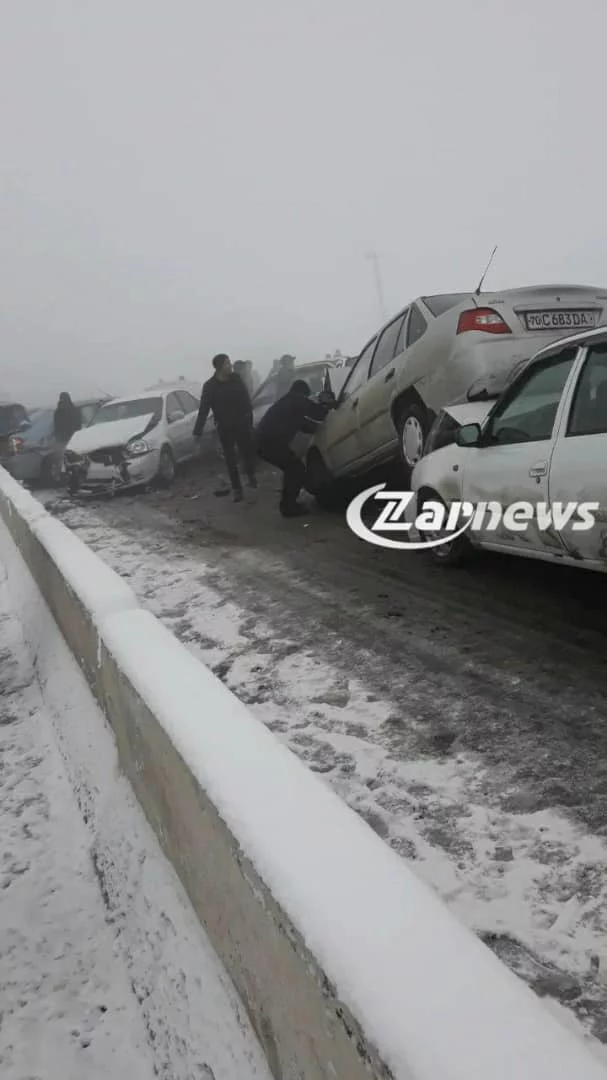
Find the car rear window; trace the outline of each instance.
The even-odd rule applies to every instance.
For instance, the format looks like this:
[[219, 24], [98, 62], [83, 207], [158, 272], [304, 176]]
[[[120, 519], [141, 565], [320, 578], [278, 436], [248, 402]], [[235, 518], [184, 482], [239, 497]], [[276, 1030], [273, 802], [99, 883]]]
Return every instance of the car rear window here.
[[22, 405], [15, 404], [0, 405], [0, 434], [5, 435], [9, 435], [15, 433], [23, 422], [27, 422], [28, 418], [26, 410]]
[[446, 294], [426, 297], [422, 297], [424, 303], [433, 316], [438, 317], [463, 302], [469, 294]]

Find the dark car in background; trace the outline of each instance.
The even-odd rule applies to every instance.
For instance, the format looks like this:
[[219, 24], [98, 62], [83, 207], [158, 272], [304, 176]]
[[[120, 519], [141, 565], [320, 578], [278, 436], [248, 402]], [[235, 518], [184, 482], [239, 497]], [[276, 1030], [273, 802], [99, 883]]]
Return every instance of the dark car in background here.
[[[62, 454], [58, 453], [53, 433], [54, 421], [54, 408], [38, 408], [30, 412], [27, 422], [8, 437], [4, 455], [0, 452], [0, 462], [15, 479], [26, 484], [41, 484], [45, 486], [56, 486], [62, 481]], [[98, 399], [96, 398], [75, 402], [81, 410], [83, 428], [89, 426], [98, 410], [109, 398]]]
[[6, 455], [10, 437], [26, 427], [29, 422], [29, 416], [25, 407], [19, 403], [8, 401], [0, 400], [0, 462]]

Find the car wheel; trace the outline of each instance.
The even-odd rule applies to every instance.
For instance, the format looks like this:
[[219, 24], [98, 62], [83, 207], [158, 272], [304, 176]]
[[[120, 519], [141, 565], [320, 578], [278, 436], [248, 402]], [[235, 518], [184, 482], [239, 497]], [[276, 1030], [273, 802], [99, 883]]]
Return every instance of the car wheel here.
[[[469, 560], [473, 552], [472, 546], [466, 535], [461, 535], [451, 542], [447, 542], [439, 546], [428, 549], [427, 553], [433, 562], [445, 566], [459, 566]], [[438, 494], [432, 491], [427, 491], [418, 503], [417, 514], [421, 513], [426, 503], [432, 502], [441, 504], [447, 513], [448, 507]], [[425, 529], [419, 530], [422, 540], [435, 540], [447, 535], [447, 530], [439, 530]]]
[[424, 408], [416, 402], [412, 402], [403, 406], [398, 417], [397, 427], [399, 439], [399, 446], [401, 459], [405, 467], [407, 478], [409, 480], [415, 466], [422, 456], [423, 450], [429, 427], [428, 416]]
[[173, 454], [169, 446], [165, 445], [161, 449], [157, 474], [157, 481], [164, 487], [170, 487], [174, 481], [175, 475], [175, 462]]
[[41, 482], [50, 487], [56, 487], [60, 485], [63, 479], [61, 461], [54, 455], [50, 455], [43, 460], [41, 470]]

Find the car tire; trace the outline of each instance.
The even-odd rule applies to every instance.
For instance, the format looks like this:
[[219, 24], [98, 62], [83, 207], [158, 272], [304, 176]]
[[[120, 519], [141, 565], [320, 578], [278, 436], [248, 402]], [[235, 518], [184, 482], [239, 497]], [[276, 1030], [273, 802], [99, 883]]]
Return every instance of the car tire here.
[[[474, 550], [466, 534], [458, 537], [451, 543], [447, 543], [437, 547], [429, 549], [426, 554], [435, 564], [447, 567], [462, 566], [471, 559]], [[439, 502], [447, 512], [447, 505], [436, 492], [428, 490], [418, 502], [417, 513], [421, 512], [426, 502]], [[432, 539], [437, 535], [427, 530], [419, 533], [423, 539]]]
[[401, 407], [398, 416], [397, 427], [400, 457], [405, 470], [406, 481], [409, 482], [414, 468], [421, 457], [430, 426], [428, 414], [422, 405], [414, 400]]
[[160, 451], [158, 470], [156, 476], [157, 482], [163, 487], [167, 488], [171, 487], [175, 478], [176, 467], [175, 466], [175, 460], [171, 448], [165, 444]]
[[41, 484], [53, 488], [62, 485], [63, 477], [61, 463], [53, 453], [45, 458], [42, 463], [40, 476]]

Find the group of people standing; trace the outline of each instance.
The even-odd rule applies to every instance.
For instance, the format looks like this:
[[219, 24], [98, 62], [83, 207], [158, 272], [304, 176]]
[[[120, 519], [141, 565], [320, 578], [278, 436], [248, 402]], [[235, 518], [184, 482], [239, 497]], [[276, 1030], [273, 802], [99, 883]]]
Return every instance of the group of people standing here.
[[280, 469], [284, 475], [279, 510], [283, 517], [296, 517], [306, 512], [297, 499], [305, 484], [307, 468], [291, 448], [290, 444], [298, 432], [313, 433], [326, 416], [329, 407], [311, 400], [309, 385], [302, 380], [294, 379], [294, 357], [284, 357], [279, 370], [278, 398], [263, 416], [255, 431], [253, 425], [251, 394], [246, 382], [227, 354], [218, 354], [213, 360], [214, 374], [203, 386], [194, 435], [201, 438], [209, 413], [213, 413], [219, 439], [222, 447], [235, 501], [243, 501], [243, 490], [238, 465], [239, 454], [250, 486], [256, 489], [256, 461], [258, 457]]

